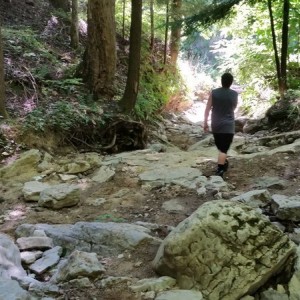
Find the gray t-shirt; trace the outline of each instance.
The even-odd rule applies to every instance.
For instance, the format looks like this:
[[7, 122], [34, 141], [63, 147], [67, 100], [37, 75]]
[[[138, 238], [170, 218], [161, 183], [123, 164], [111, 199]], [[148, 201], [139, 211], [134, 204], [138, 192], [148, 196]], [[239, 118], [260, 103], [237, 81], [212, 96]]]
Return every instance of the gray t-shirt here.
[[229, 88], [224, 88], [223, 87], [212, 90], [212, 116], [211, 125], [213, 133], [230, 133], [235, 134], [235, 128], [234, 111], [237, 105], [238, 96], [237, 92]]

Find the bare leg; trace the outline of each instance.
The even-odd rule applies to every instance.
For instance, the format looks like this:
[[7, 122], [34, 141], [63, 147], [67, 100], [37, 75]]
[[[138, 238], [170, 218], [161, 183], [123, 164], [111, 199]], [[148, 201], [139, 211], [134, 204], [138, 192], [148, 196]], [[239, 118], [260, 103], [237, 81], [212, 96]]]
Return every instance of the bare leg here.
[[218, 165], [224, 165], [227, 157], [227, 154], [222, 152], [219, 152], [218, 157]]

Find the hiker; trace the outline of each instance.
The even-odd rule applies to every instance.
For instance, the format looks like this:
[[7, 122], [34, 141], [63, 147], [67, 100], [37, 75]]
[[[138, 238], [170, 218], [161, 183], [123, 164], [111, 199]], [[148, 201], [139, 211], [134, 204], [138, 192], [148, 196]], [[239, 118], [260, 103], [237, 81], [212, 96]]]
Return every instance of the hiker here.
[[235, 131], [235, 124], [234, 111], [237, 105], [238, 97], [238, 93], [230, 88], [233, 82], [233, 76], [229, 73], [224, 73], [221, 77], [221, 81], [222, 87], [214, 89], [211, 91], [206, 107], [204, 115], [204, 131], [208, 132], [209, 128], [208, 123], [208, 118], [211, 110], [212, 111], [211, 122], [211, 128], [214, 138], [215, 144], [219, 151], [218, 158], [218, 166], [216, 171], [216, 175], [223, 177], [225, 171], [227, 171], [228, 167], [227, 153], [233, 140], [233, 138]]

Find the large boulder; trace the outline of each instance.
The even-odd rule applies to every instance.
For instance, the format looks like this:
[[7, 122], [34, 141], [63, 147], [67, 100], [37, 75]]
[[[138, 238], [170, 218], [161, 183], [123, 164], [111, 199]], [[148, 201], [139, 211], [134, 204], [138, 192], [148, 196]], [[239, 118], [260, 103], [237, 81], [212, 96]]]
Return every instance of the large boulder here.
[[40, 160], [41, 158], [41, 154], [39, 150], [33, 149], [26, 152], [22, 153], [20, 157], [12, 163], [7, 166], [0, 168], [0, 178], [3, 180], [9, 180], [13, 179], [14, 182], [25, 182], [29, 180], [38, 174], [37, 168]]
[[238, 202], [218, 200], [205, 203], [188, 218], [179, 224], [167, 237], [161, 245], [153, 262], [155, 270], [160, 274], [175, 277], [180, 289], [192, 289], [201, 291], [205, 299], [212, 300], [218, 299], [227, 300], [239, 299], [243, 296], [254, 292], [265, 283], [268, 279], [282, 270], [286, 261], [296, 252], [294, 243], [264, 216], [249, 206]]
[[77, 205], [80, 201], [80, 188], [76, 185], [63, 184], [59, 184], [50, 187], [41, 191], [38, 202], [39, 206], [55, 209], [60, 209], [64, 207], [69, 207]]
[[[0, 278], [3, 279], [9, 279], [12, 277], [21, 277], [26, 276], [26, 272], [23, 268], [21, 264], [21, 259], [20, 252], [18, 248], [14, 243], [8, 236], [4, 234], [0, 234]], [[0, 297], [0, 299], [5, 299], [3, 298]]]
[[31, 297], [29, 293], [21, 288], [18, 282], [14, 280], [0, 278], [0, 299], [11, 300], [30, 300], [35, 298]]

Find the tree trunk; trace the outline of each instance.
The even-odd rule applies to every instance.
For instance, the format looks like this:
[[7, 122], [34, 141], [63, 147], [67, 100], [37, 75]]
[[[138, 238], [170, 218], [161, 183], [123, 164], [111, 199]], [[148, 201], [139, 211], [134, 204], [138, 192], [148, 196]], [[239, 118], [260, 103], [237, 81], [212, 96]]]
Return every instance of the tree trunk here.
[[167, 53], [168, 37], [169, 21], [169, 0], [166, 0], [166, 16], [165, 33], [165, 39], [164, 43], [165, 41], [164, 52], [164, 59], [163, 64], [166, 65], [167, 57]]
[[124, 40], [125, 38], [125, 18], [126, 4], [126, 0], [123, 0], [123, 4], [122, 19], [122, 36]]
[[73, 49], [77, 49], [79, 45], [79, 38], [78, 19], [78, 0], [72, 0], [72, 11], [71, 26], [70, 30], [71, 46]]
[[96, 99], [102, 96], [106, 98], [112, 98], [114, 94], [114, 87], [113, 87], [116, 68], [116, 41], [115, 18], [115, 1], [111, 0], [88, 0], [88, 38], [86, 51], [84, 56], [83, 69], [83, 78], [88, 84], [90, 90]]
[[57, 9], [61, 9], [66, 12], [69, 12], [70, 10], [70, 5], [69, 0], [49, 0], [49, 1], [52, 5], [53, 7]]
[[154, 48], [154, 0], [150, 0], [150, 27], [151, 33], [150, 42], [150, 46], [151, 52]]
[[5, 89], [4, 72], [4, 67], [3, 48], [3, 44], [2, 40], [1, 27], [0, 29], [0, 116], [7, 118], [8, 116], [5, 106]]
[[179, 54], [180, 46], [181, 30], [181, 26], [178, 21], [181, 19], [181, 12], [182, 0], [172, 0], [171, 13], [173, 21], [172, 26], [171, 24], [170, 51], [170, 61], [172, 65], [176, 65], [178, 56]]
[[287, 89], [287, 85], [286, 70], [287, 66], [288, 34], [288, 29], [289, 7], [289, 0], [284, 0], [283, 13], [282, 36], [281, 59], [279, 57], [275, 29], [273, 13], [272, 8], [272, 0], [268, 0], [268, 6], [271, 28], [272, 36], [272, 40], [276, 65], [277, 77], [279, 92], [282, 99]]
[[120, 102], [120, 106], [124, 112], [130, 112], [134, 108], [137, 98], [139, 86], [140, 57], [141, 53], [141, 43], [142, 21], [142, 0], [131, 0], [132, 9], [131, 14], [130, 39], [129, 62], [128, 69], [128, 73], [126, 85], [125, 90], [123, 97]]
[[286, 92], [287, 88], [287, 66], [288, 48], [288, 44], [289, 24], [289, 14], [290, 4], [289, 0], [284, 0], [283, 9], [283, 14], [282, 33], [282, 37], [281, 58], [281, 83], [279, 87], [280, 93], [282, 95]]

